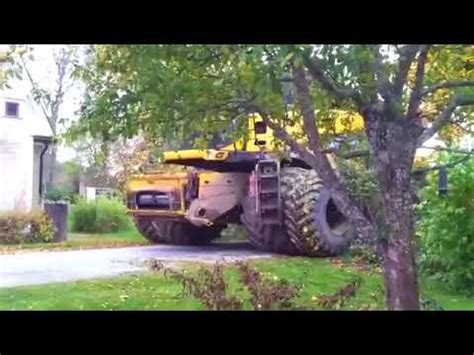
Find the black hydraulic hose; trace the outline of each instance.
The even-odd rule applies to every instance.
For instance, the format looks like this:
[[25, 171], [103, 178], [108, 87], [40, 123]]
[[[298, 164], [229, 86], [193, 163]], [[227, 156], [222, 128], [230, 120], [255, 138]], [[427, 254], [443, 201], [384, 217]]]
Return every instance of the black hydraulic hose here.
[[40, 163], [39, 170], [40, 168], [39, 177], [39, 192], [40, 200], [42, 199], [43, 191], [43, 158], [49, 146], [48, 142], [45, 142], [45, 146], [43, 150], [40, 155]]

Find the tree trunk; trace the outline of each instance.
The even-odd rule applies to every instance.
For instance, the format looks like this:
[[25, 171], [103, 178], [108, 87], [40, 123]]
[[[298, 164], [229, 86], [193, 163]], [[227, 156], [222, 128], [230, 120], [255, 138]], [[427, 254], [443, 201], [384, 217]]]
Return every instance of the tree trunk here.
[[419, 310], [419, 293], [414, 253], [415, 249], [414, 244], [413, 212], [412, 203], [412, 197], [409, 189], [398, 191], [395, 185], [388, 194], [389, 199], [385, 201], [388, 238], [384, 244], [384, 269], [386, 285], [386, 301], [387, 307], [391, 310]]
[[373, 152], [374, 162], [379, 188], [379, 200], [381, 204], [377, 211], [377, 225], [378, 237], [382, 247], [384, 263], [384, 272], [386, 287], [386, 303], [389, 310], [419, 310], [419, 293], [415, 260], [414, 229], [414, 219], [411, 180], [411, 171], [416, 150], [416, 137], [411, 133], [412, 123], [402, 118], [396, 119], [387, 116], [385, 112], [370, 107], [364, 114], [366, 133]]
[[383, 217], [378, 225], [379, 237], [382, 245], [386, 286], [386, 302], [389, 310], [419, 310], [419, 293], [415, 260], [413, 199], [410, 173], [415, 151], [409, 141], [402, 139], [399, 135], [395, 135], [396, 140], [389, 134], [387, 144], [391, 153], [387, 155], [387, 150], [381, 149], [376, 153], [376, 165], [382, 202], [381, 209], [378, 213]]

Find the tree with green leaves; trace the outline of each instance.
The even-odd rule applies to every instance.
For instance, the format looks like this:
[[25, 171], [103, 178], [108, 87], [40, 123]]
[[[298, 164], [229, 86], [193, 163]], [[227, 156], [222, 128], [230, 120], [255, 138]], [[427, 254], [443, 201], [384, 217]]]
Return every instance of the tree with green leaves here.
[[445, 166], [451, 166], [449, 177], [449, 194], [439, 194], [439, 171], [430, 171], [427, 177], [428, 183], [421, 191], [422, 201], [417, 207], [422, 218], [419, 223], [419, 238], [421, 253], [419, 261], [422, 269], [425, 273], [430, 274], [452, 288], [473, 295], [474, 290], [474, 160], [468, 154], [450, 153], [443, 152], [437, 156], [437, 164]]
[[21, 78], [20, 72], [20, 68], [18, 64], [19, 58], [24, 54], [24, 48], [12, 45], [5, 49], [0, 51], [0, 89], [6, 88], [10, 88], [8, 81], [12, 77], [19, 79]]
[[[378, 244], [383, 255], [387, 308], [399, 310], [419, 309], [419, 295], [414, 250], [414, 220], [411, 175], [416, 150], [434, 135], [453, 137], [451, 123], [473, 121], [474, 90], [474, 47], [462, 45], [149, 45], [116, 46], [96, 46], [90, 62], [79, 74], [87, 85], [81, 118], [70, 132], [71, 139], [87, 132], [106, 141], [141, 134], [153, 141], [164, 138], [185, 139], [197, 131], [207, 133], [224, 129], [232, 121], [237, 136], [245, 130], [248, 113], [258, 113], [277, 136], [315, 170], [332, 193], [334, 202], [357, 228], [361, 236]], [[358, 137], [361, 145], [368, 148], [365, 152], [376, 187], [375, 203], [368, 209], [361, 208], [342, 175], [329, 162], [326, 152], [332, 150], [336, 156], [351, 155], [352, 144], [343, 144], [337, 149], [331, 149], [329, 143], [334, 139], [335, 109], [358, 112], [364, 119], [364, 135]], [[303, 124], [303, 141], [285, 129], [296, 120]]]

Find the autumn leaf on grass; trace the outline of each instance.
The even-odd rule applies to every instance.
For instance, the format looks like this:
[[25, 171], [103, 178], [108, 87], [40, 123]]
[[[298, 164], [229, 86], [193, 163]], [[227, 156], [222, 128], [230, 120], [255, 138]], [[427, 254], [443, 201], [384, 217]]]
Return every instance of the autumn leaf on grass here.
[[332, 264], [338, 268], [342, 268], [344, 263], [343, 264], [343, 260], [339, 258], [332, 258], [328, 261]]

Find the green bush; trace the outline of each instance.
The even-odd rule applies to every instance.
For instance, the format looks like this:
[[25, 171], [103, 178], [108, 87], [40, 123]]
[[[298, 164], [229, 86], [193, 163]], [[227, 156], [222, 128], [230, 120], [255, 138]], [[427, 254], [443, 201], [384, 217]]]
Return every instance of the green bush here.
[[48, 191], [45, 195], [45, 200], [54, 201], [66, 201], [72, 204], [77, 203], [79, 195], [75, 193], [69, 188], [67, 187], [56, 187], [58, 188], [53, 188]]
[[39, 243], [44, 242], [51, 242], [54, 235], [54, 227], [50, 218], [43, 211], [34, 211], [29, 213], [17, 212], [9, 212], [0, 214], [0, 243], [3, 244]]
[[[438, 196], [438, 173], [433, 173], [428, 176], [428, 185], [421, 192], [421, 203], [417, 206], [421, 217], [418, 225], [420, 252], [419, 262], [422, 272], [432, 275], [444, 282], [454, 289], [467, 291], [469, 293], [474, 293], [474, 158], [461, 163], [448, 170], [449, 184], [448, 195]], [[443, 155], [439, 163], [443, 164], [459, 160], [459, 156], [449, 156]]]
[[125, 206], [121, 201], [116, 199], [99, 198], [95, 201], [89, 202], [81, 198], [77, 203], [78, 204], [73, 205], [70, 211], [70, 217], [69, 221], [70, 225], [70, 230], [74, 232], [100, 233], [115, 232], [131, 228], [133, 224], [131, 219], [127, 214], [127, 210]]

